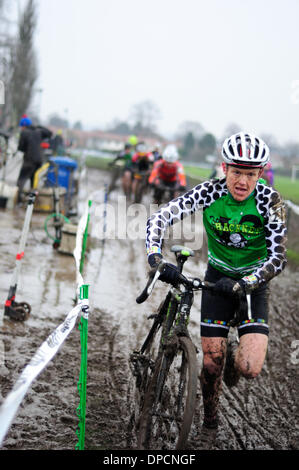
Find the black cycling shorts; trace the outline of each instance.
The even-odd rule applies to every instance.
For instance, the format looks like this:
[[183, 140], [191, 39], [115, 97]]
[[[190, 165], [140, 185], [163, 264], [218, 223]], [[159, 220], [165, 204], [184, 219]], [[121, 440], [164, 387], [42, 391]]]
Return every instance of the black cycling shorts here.
[[[235, 311], [237, 307], [237, 301], [232, 297], [228, 297], [221, 294], [214, 293], [208, 290], [202, 290], [201, 313], [201, 336], [206, 337], [227, 337], [230, 327], [230, 322], [233, 320]], [[251, 296], [251, 318], [248, 317], [248, 312], [244, 308], [237, 326], [239, 337], [248, 333], [259, 333], [268, 335], [269, 331], [268, 322], [268, 308], [269, 286], [266, 284], [252, 291]], [[205, 276], [205, 280], [214, 283], [226, 275], [209, 265]]]

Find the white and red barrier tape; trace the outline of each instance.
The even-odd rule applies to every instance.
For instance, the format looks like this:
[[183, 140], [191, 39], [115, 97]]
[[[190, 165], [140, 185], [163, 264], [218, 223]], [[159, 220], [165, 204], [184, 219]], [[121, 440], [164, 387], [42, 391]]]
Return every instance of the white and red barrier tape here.
[[[32, 383], [41, 372], [48, 364], [55, 355], [75, 325], [79, 313], [85, 314], [89, 307], [88, 299], [78, 300], [77, 304], [68, 314], [63, 323], [58, 326], [41, 345], [27, 366], [26, 366], [16, 382], [10, 393], [7, 395], [0, 408], [0, 447], [7, 432], [17, 412], [19, 407], [29, 388]], [[81, 218], [78, 226], [76, 240], [76, 246], [74, 252], [74, 256], [76, 264], [78, 293], [80, 289], [80, 286], [84, 284], [82, 276], [79, 270], [81, 255], [81, 248], [83, 237], [88, 215], [88, 208]]]

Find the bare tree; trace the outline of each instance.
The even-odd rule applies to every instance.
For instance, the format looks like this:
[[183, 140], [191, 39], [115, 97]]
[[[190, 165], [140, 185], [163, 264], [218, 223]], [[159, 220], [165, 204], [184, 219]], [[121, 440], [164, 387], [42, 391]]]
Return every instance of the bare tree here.
[[2, 24], [4, 19], [4, 21], [8, 21], [7, 20], [4, 15], [5, 8], [7, 3], [7, 0], [0, 0], [0, 21]]
[[238, 133], [242, 131], [243, 131], [242, 126], [234, 122], [232, 122], [228, 124], [225, 129], [224, 134], [221, 139], [221, 141], [222, 141], [234, 134]]
[[278, 152], [280, 149], [279, 143], [278, 142], [276, 136], [273, 135], [269, 133], [261, 133], [260, 137], [261, 137], [268, 146], [269, 147], [271, 152]]
[[65, 129], [70, 127], [69, 121], [66, 119], [62, 117], [57, 113], [52, 113], [52, 114], [48, 116], [47, 122], [49, 126], [52, 126], [61, 128]]
[[147, 100], [142, 102], [135, 104], [132, 109], [130, 115], [130, 120], [132, 123], [133, 128], [141, 130], [154, 131], [156, 128], [156, 121], [160, 118], [161, 114], [159, 109], [157, 105], [149, 100]]
[[176, 133], [177, 138], [182, 139], [184, 139], [187, 135], [191, 133], [193, 135], [194, 139], [199, 139], [203, 136], [205, 132], [203, 127], [199, 122], [193, 121], [185, 121], [180, 124]]
[[37, 64], [36, 55], [33, 42], [36, 25], [36, 9], [34, 0], [28, 0], [27, 4], [24, 9], [21, 15], [18, 27], [18, 35], [16, 45], [14, 49], [12, 59], [13, 69], [11, 85], [12, 103], [12, 118], [13, 124], [16, 124], [21, 115], [25, 113], [27, 110], [33, 97], [34, 89], [34, 85], [37, 79]]
[[12, 23], [7, 13], [9, 4], [7, 0], [0, 0], [0, 75], [2, 90], [3, 95], [4, 93], [4, 103], [1, 103], [0, 108], [0, 127], [4, 128], [8, 127], [11, 104], [11, 96], [9, 86], [11, 79], [12, 70], [11, 63], [11, 55], [15, 42], [10, 30], [10, 27]]

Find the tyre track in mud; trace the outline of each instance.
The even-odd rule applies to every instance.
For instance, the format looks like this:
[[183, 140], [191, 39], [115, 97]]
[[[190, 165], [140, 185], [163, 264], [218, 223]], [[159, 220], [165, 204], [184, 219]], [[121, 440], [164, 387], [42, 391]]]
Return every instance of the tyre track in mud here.
[[[93, 240], [91, 250], [87, 255], [85, 279], [91, 284], [90, 295], [90, 311], [88, 337], [88, 361], [86, 439], [86, 449], [130, 449], [135, 447], [134, 428], [134, 382], [129, 366], [129, 353], [141, 345], [149, 326], [147, 315], [154, 312], [167, 290], [166, 285], [158, 284], [149, 301], [137, 306], [135, 299], [144, 287], [148, 268], [145, 253], [144, 240], [116, 239], [106, 239], [102, 263], [99, 269], [102, 250], [101, 240]], [[203, 432], [201, 425], [203, 415], [200, 385], [198, 381], [198, 405], [188, 444], [188, 450], [205, 449], [215, 450], [242, 449], [298, 449], [298, 410], [296, 405], [298, 394], [298, 365], [291, 362], [292, 342], [299, 339], [299, 332], [296, 317], [298, 310], [298, 274], [287, 270], [271, 282], [271, 303], [269, 351], [261, 376], [251, 382], [241, 379], [238, 387], [228, 389], [224, 384], [220, 407], [221, 424], [217, 432]], [[76, 438], [75, 431], [77, 424], [76, 409], [79, 403], [77, 388], [80, 362], [80, 344], [79, 333], [76, 327], [66, 341], [61, 350], [32, 386], [4, 442], [3, 449], [74, 449]], [[34, 276], [29, 272], [31, 260], [25, 261], [31, 289], [35, 288], [33, 316], [27, 323], [14, 326], [6, 325], [5, 338], [7, 374], [0, 379], [2, 397], [7, 394], [26, 363], [32, 356], [38, 347], [69, 310], [75, 289], [72, 259], [53, 253], [52, 247], [44, 243], [38, 244], [30, 239], [30, 252], [38, 259], [44, 251], [39, 268], [38, 281], [34, 284]], [[199, 350], [198, 356], [201, 370], [201, 345], [199, 333], [200, 313], [200, 294], [196, 294], [190, 325], [191, 335]], [[202, 275], [205, 255], [198, 255], [186, 264], [186, 270], [192, 275]], [[88, 176], [88, 187], [97, 189], [103, 185], [108, 175], [89, 169]], [[19, 222], [15, 215], [4, 213], [5, 223], [14, 226], [14, 238], [13, 247], [17, 247]], [[41, 218], [34, 216], [36, 240], [44, 240], [43, 232], [37, 228]], [[8, 257], [4, 256], [6, 277], [10, 274], [11, 266]], [[117, 205], [117, 191], [108, 199], [111, 205]], [[172, 242], [168, 240], [164, 245], [167, 253]], [[24, 278], [22, 284], [26, 292], [30, 291]], [[7, 292], [3, 287], [1, 295], [5, 298]], [[6, 246], [0, 244], [0, 251], [6, 250]]]
[[[135, 344], [134, 335], [139, 323], [134, 310], [135, 305], [133, 303], [143, 282], [141, 278], [144, 274], [144, 266], [140, 266], [141, 262], [137, 263], [136, 258], [142, 261], [142, 254], [145, 260], [144, 247], [144, 242], [125, 239], [116, 240], [106, 240], [105, 251], [110, 255], [103, 258], [102, 273], [97, 283], [100, 287], [105, 271], [113, 263], [113, 272], [107, 276], [114, 275], [117, 279], [117, 292], [113, 292], [114, 298], [124, 298], [126, 312], [121, 302], [113, 304], [113, 298], [111, 303], [91, 311], [90, 321], [92, 332], [99, 328], [99, 322], [101, 322], [101, 351], [105, 350], [105, 354], [99, 354], [100, 360], [95, 361], [93, 344], [96, 342], [91, 338], [90, 346], [89, 363], [90, 374], [96, 376], [89, 388], [89, 402], [90, 410], [88, 428], [87, 448], [104, 449], [108, 448], [115, 449], [130, 448], [130, 444], [133, 438], [130, 420], [131, 387], [127, 385], [130, 380], [129, 360], [129, 354]], [[96, 362], [102, 367], [103, 373], [96, 369]], [[108, 203], [115, 206], [115, 201], [112, 196]], [[94, 326], [93, 319], [97, 318], [98, 325]], [[127, 300], [129, 290], [131, 301]], [[94, 302], [99, 305], [101, 300], [99, 295], [99, 301]], [[108, 388], [108, 395], [104, 392]], [[94, 346], [99, 350], [99, 345]], [[97, 290], [97, 284], [93, 288]], [[97, 399], [91, 398], [97, 395]], [[102, 394], [102, 400], [98, 396]], [[133, 309], [129, 310], [132, 304]], [[108, 415], [112, 419], [107, 419]]]
[[228, 420], [232, 410], [236, 411], [239, 420], [241, 416], [244, 435], [243, 444], [244, 448], [259, 449], [289, 449], [298, 448], [298, 427], [296, 430], [296, 419], [298, 423], [298, 410], [296, 410], [296, 397], [298, 390], [298, 368], [290, 363], [290, 348], [292, 333], [298, 337], [297, 323], [290, 324], [291, 315], [285, 315], [284, 311], [299, 307], [296, 297], [288, 296], [287, 289], [283, 296], [280, 288], [277, 292], [277, 287], [284, 283], [292, 290], [295, 285], [296, 274], [286, 271], [271, 282], [271, 298], [269, 350], [262, 373], [257, 379], [247, 382], [242, 378], [237, 388], [228, 389], [223, 385], [223, 397], [227, 399], [227, 404], [222, 413]]

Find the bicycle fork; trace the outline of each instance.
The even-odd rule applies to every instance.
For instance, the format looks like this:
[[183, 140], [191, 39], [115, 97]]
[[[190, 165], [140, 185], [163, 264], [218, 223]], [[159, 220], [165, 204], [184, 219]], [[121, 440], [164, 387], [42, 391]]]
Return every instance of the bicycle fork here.
[[186, 291], [182, 293], [180, 303], [178, 314], [176, 322], [176, 333], [179, 335], [185, 334], [185, 335], [189, 336], [188, 331], [187, 333], [187, 328], [189, 321], [190, 313], [193, 302], [194, 295], [192, 290], [186, 290]]

